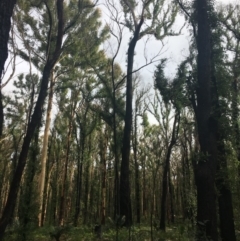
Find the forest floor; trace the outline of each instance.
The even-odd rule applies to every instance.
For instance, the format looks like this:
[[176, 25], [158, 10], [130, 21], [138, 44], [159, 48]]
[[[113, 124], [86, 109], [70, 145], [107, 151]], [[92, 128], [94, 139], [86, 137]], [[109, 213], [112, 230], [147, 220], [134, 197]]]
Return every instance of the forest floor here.
[[158, 231], [154, 227], [151, 231], [151, 227], [147, 226], [136, 227], [136, 226], [130, 228], [132, 229], [122, 228], [118, 229], [106, 226], [101, 229], [101, 231], [94, 231], [94, 227], [88, 226], [77, 227], [67, 226], [63, 228], [55, 227], [47, 227], [24, 230], [20, 228], [16, 229], [9, 230], [6, 234], [4, 241], [99, 241], [97, 240], [106, 241], [190, 241], [194, 240], [194, 230], [191, 225], [182, 224], [178, 224], [178, 225], [167, 228], [166, 232]]

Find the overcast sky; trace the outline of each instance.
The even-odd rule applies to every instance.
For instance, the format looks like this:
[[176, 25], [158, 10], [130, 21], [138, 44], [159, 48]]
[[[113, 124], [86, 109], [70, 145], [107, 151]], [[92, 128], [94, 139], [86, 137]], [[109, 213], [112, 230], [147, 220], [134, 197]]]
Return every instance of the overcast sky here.
[[[154, 56], [161, 50], [161, 54], [155, 59], [167, 58], [168, 60], [166, 67], [166, 74], [169, 78], [173, 78], [177, 67], [180, 62], [188, 55], [188, 49], [190, 38], [187, 30], [185, 28], [179, 36], [175, 37], [167, 37], [164, 41], [164, 49], [161, 41], [156, 41], [153, 36], [148, 38], [146, 37], [138, 41], [135, 52], [134, 67], [136, 69], [147, 63], [145, 57], [147, 57], [148, 61]], [[126, 29], [124, 32], [124, 36], [120, 51], [117, 57], [117, 61], [121, 66], [124, 72], [126, 72], [126, 54], [128, 46], [130, 35]], [[156, 64], [158, 63], [155, 63], [143, 68], [139, 73], [141, 77], [142, 81], [145, 85], [149, 84], [153, 85], [153, 76]], [[116, 46], [116, 41], [110, 39], [102, 46], [106, 51], [107, 55], [112, 56], [112, 51]], [[16, 74], [22, 72], [29, 73], [29, 66], [21, 60], [18, 60], [18, 64]], [[109, 15], [108, 11], [102, 7], [101, 3], [105, 0], [100, 0], [99, 2], [102, 10], [103, 24], [109, 23], [108, 15]], [[183, 16], [178, 16], [174, 28], [177, 32], [181, 28], [184, 22]], [[8, 93], [12, 92], [12, 81], [3, 90], [3, 92]], [[240, 2], [238, 1], [223, 0], [219, 0], [215, 2], [229, 3], [230, 2]], [[6, 73], [6, 77], [3, 80], [3, 84], [8, 76]]]

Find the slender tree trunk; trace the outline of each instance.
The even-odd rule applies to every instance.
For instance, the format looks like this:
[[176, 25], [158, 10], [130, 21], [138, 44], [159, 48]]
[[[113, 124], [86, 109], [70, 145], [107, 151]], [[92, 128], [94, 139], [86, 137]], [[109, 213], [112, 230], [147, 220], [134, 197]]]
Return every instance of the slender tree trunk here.
[[100, 143], [99, 147], [100, 147], [101, 167], [101, 205], [101, 225], [105, 225], [106, 213], [106, 160], [107, 148], [107, 144], [108, 140], [107, 139], [107, 134], [105, 129], [105, 133], [101, 133]]
[[4, 116], [2, 98], [2, 79], [4, 71], [4, 66], [8, 56], [8, 46], [9, 34], [11, 27], [11, 19], [13, 12], [14, 7], [16, 3], [16, 0], [1, 0], [0, 3], [0, 137], [2, 136], [3, 128]]
[[45, 200], [44, 193], [45, 186], [46, 174], [47, 157], [48, 143], [49, 134], [51, 119], [52, 108], [53, 98], [54, 90], [53, 92], [54, 84], [53, 74], [51, 77], [50, 88], [46, 117], [45, 129], [44, 131], [43, 144], [41, 156], [41, 165], [40, 184], [39, 196], [40, 200], [40, 206], [38, 218], [38, 223], [39, 227], [42, 227], [43, 225], [44, 207], [43, 209], [44, 203], [44, 198]]
[[114, 59], [112, 62], [112, 74], [111, 78], [112, 82], [112, 86], [113, 92], [112, 91], [113, 97], [113, 131], [114, 149], [114, 155], [115, 159], [114, 168], [114, 216], [113, 214], [115, 220], [120, 213], [119, 194], [119, 153], [118, 151], [119, 147], [117, 139], [117, 133], [116, 114], [117, 109], [116, 102], [116, 88], [115, 83], [114, 64]]
[[175, 220], [174, 215], [175, 217], [174, 208], [174, 187], [171, 180], [171, 173], [169, 169], [168, 176], [168, 182], [169, 188], [170, 208], [170, 219], [171, 223], [174, 223]]
[[[64, 224], [64, 216], [66, 204], [66, 200], [67, 184], [67, 178], [68, 172], [69, 158], [71, 141], [72, 131], [73, 126], [72, 122], [74, 117], [74, 110], [73, 110], [70, 116], [69, 121], [69, 125], [67, 139], [67, 143], [66, 156], [64, 166], [63, 176], [62, 183], [60, 198], [59, 218], [59, 225], [63, 226]], [[74, 107], [73, 107], [74, 109], [76, 108]]]
[[[135, 175], [135, 199], [136, 209], [137, 223], [140, 224], [141, 214], [141, 206], [140, 189], [140, 182], [139, 171], [139, 167], [137, 157], [137, 108], [135, 112], [134, 129], [134, 138], [133, 145], [134, 157]], [[137, 105], [136, 103], [135, 105]]]
[[74, 222], [74, 226], [77, 226], [78, 222], [79, 214], [80, 214], [80, 210], [81, 206], [80, 207], [81, 201], [80, 203], [82, 191], [82, 177], [83, 163], [84, 157], [85, 139], [85, 135], [80, 133], [80, 147], [78, 153], [78, 159], [77, 176], [77, 191], [76, 200], [75, 209]]
[[16, 203], [19, 188], [23, 172], [26, 162], [30, 143], [34, 134], [35, 129], [40, 125], [43, 111], [43, 107], [47, 91], [49, 79], [51, 74], [51, 72], [61, 53], [61, 49], [63, 33], [63, 0], [57, 0], [58, 18], [58, 34], [56, 42], [56, 47], [52, 58], [48, 60], [43, 70], [43, 74], [40, 91], [38, 97], [32, 117], [27, 129], [26, 135], [24, 139], [17, 166], [11, 183], [9, 192], [7, 202], [0, 220], [0, 240], [3, 240], [4, 233], [7, 226], [13, 214]]
[[128, 53], [127, 76], [126, 99], [126, 106], [125, 121], [123, 141], [122, 150], [121, 174], [120, 177], [120, 215], [126, 217], [124, 226], [132, 226], [132, 214], [131, 201], [130, 192], [129, 173], [130, 151], [131, 132], [132, 126], [132, 97], [133, 93], [132, 82], [132, 76], [134, 57], [134, 52], [136, 44], [138, 40], [141, 27], [144, 21], [142, 16], [140, 21], [135, 30], [134, 35], [129, 44]]
[[142, 212], [145, 219], [147, 215], [147, 199], [146, 194], [147, 190], [146, 175], [146, 170], [145, 161], [146, 161], [145, 157], [142, 158], [144, 158], [142, 162], [143, 170], [143, 181], [142, 179], [143, 183], [142, 198]]
[[175, 145], [178, 132], [179, 122], [180, 114], [178, 113], [176, 114], [175, 115], [174, 123], [173, 125], [171, 141], [168, 147], [167, 153], [164, 165], [162, 181], [162, 189], [161, 208], [160, 230], [166, 231], [166, 204], [168, 185], [168, 179], [170, 164], [170, 159], [173, 146]]
[[90, 160], [89, 160], [91, 153], [91, 144], [92, 146], [91, 139], [92, 138], [90, 135], [88, 142], [88, 148], [87, 161], [85, 171], [85, 181], [84, 204], [84, 210], [83, 223], [86, 224], [87, 224], [88, 220], [88, 215], [89, 203], [89, 187], [90, 179], [89, 181], [90, 173]]

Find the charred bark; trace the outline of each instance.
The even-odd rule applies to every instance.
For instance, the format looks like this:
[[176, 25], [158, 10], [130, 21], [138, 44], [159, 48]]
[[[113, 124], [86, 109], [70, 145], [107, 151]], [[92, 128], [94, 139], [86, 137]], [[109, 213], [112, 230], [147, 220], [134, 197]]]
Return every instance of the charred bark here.
[[201, 153], [196, 168], [197, 201], [197, 222], [198, 228], [197, 239], [200, 240], [207, 237], [211, 238], [214, 241], [218, 241], [217, 224], [216, 204], [215, 181], [217, 156], [216, 139], [210, 127], [212, 107], [211, 92], [211, 35], [209, 15], [208, 11], [209, 7], [209, 0], [197, 0], [196, 5], [198, 29], [197, 40], [198, 57], [197, 62], [197, 75], [198, 79], [197, 98], [197, 111], [196, 115], [197, 119], [198, 133], [200, 148]]
[[4, 119], [3, 105], [2, 100], [2, 78], [4, 70], [4, 65], [8, 57], [8, 46], [9, 34], [11, 27], [11, 19], [13, 12], [14, 7], [16, 3], [16, 0], [1, 0], [0, 3], [0, 137], [2, 136]]
[[168, 183], [168, 179], [170, 164], [170, 160], [172, 149], [174, 146], [176, 142], [176, 137], [177, 139], [179, 125], [180, 115], [178, 112], [175, 116], [173, 127], [172, 135], [170, 143], [168, 147], [167, 153], [164, 165], [163, 175], [162, 182], [162, 189], [161, 208], [161, 213], [160, 226], [160, 230], [166, 231], [166, 203], [167, 195]]
[[26, 134], [23, 143], [18, 162], [13, 178], [11, 182], [7, 200], [2, 216], [0, 220], [0, 240], [3, 240], [4, 233], [7, 226], [13, 214], [16, 203], [18, 191], [26, 162], [30, 144], [33, 136], [36, 129], [41, 123], [44, 102], [47, 94], [47, 90], [50, 76], [51, 76], [51, 72], [59, 57], [61, 53], [62, 40], [63, 36], [63, 0], [57, 0], [58, 25], [58, 33], [57, 37], [55, 50], [51, 58], [48, 59], [46, 64], [43, 70], [43, 73], [40, 90], [34, 110], [30, 123], [28, 124]]
[[132, 212], [131, 203], [130, 190], [129, 173], [130, 151], [131, 134], [132, 126], [132, 98], [133, 92], [132, 81], [132, 77], [134, 57], [134, 52], [136, 44], [138, 40], [141, 27], [143, 23], [143, 16], [140, 21], [135, 30], [134, 35], [129, 44], [128, 52], [127, 56], [128, 60], [127, 67], [127, 76], [126, 99], [126, 104], [125, 121], [123, 141], [122, 150], [121, 174], [120, 177], [120, 215], [125, 217], [125, 226], [132, 226]]

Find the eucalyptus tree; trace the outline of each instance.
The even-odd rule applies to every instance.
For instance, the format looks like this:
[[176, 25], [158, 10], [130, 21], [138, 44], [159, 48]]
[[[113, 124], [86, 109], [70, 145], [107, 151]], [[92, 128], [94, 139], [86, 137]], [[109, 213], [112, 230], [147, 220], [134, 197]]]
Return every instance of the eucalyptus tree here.
[[140, 118], [146, 110], [146, 106], [147, 104], [145, 103], [146, 97], [149, 91], [149, 88], [144, 88], [144, 87], [139, 90], [137, 85], [135, 82], [135, 97], [134, 101], [135, 103], [135, 107], [133, 123], [133, 131], [132, 140], [133, 152], [134, 166], [134, 170], [135, 178], [134, 176], [135, 184], [135, 210], [136, 220], [138, 224], [140, 224], [141, 216], [141, 186], [140, 167], [139, 169], [140, 164], [138, 159], [139, 159], [138, 147], [139, 141], [139, 125], [138, 123]]
[[[5, 158], [9, 161], [10, 159], [12, 164], [7, 168], [10, 168], [9, 172], [11, 173], [6, 180], [5, 178], [6, 184], [2, 183], [3, 186], [8, 185], [16, 169], [21, 146], [23, 141], [23, 137], [25, 133], [28, 124], [29, 124], [36, 98], [39, 92], [39, 84], [38, 86], [39, 79], [37, 75], [31, 75], [29, 74], [25, 76], [22, 73], [13, 84], [16, 89], [13, 91], [14, 95], [12, 96], [8, 96], [5, 100], [7, 107], [5, 111], [5, 118], [8, 128], [6, 133], [11, 136], [12, 141], [9, 149], [12, 153], [12, 158], [8, 158], [6, 154]], [[36, 142], [31, 149], [31, 154], [35, 153], [35, 157], [31, 156], [28, 160], [28, 166], [32, 167], [26, 171], [26, 175], [31, 179], [33, 178], [36, 171], [36, 166], [37, 154], [35, 152], [37, 148]], [[19, 210], [22, 206], [27, 208], [23, 210], [28, 210], [28, 208], [31, 203], [31, 195], [29, 196], [26, 194], [27, 186], [30, 191], [33, 187], [33, 183], [32, 181], [22, 187], [22, 192], [24, 197], [24, 201], [22, 201], [23, 206], [19, 205]], [[38, 129], [34, 135], [38, 137]], [[25, 204], [26, 198], [27, 196], [29, 198]], [[4, 198], [2, 195], [1, 197], [2, 201]], [[22, 197], [22, 195], [19, 196]]]
[[[226, 112], [228, 104], [226, 102], [227, 97], [225, 92], [220, 88], [223, 86], [221, 75], [219, 75], [224, 56], [222, 49], [221, 37], [214, 7], [214, 3], [210, 0], [200, 1], [195, 2], [191, 12], [188, 12], [181, 1], [178, 1], [184, 13], [188, 16], [193, 28], [195, 44], [197, 51], [197, 59], [196, 78], [197, 84], [195, 88], [196, 94], [196, 99], [192, 98], [192, 102], [195, 113], [198, 131], [198, 138], [200, 146], [200, 153], [197, 161], [195, 174], [197, 189], [197, 218], [198, 230], [197, 239], [200, 240], [209, 236], [212, 240], [218, 240], [217, 219], [216, 196], [218, 199], [221, 236], [223, 240], [236, 240], [234, 228], [234, 224], [232, 200], [228, 174], [226, 144], [225, 142], [226, 134], [224, 130], [224, 113]], [[220, 194], [218, 197], [216, 195], [215, 184]]]
[[[158, 181], [161, 176], [161, 167], [163, 164], [164, 153], [163, 130], [162, 123], [159, 115], [160, 107], [158, 102], [156, 96], [154, 96], [153, 101], [148, 104], [142, 114], [141, 119], [142, 120], [141, 125], [139, 129], [138, 140], [138, 157], [139, 171], [142, 178], [140, 179], [141, 195], [142, 204], [141, 205], [142, 220], [146, 221], [150, 220], [151, 230], [151, 237], [153, 234], [153, 227], [158, 228], [157, 220], [159, 220], [160, 207], [159, 202], [161, 197], [159, 187], [158, 189], [159, 183]], [[148, 114], [149, 111], [156, 119], [158, 123], [156, 124], [150, 124]]]
[[120, 188], [120, 216], [126, 216], [125, 225], [129, 227], [132, 223], [132, 212], [130, 195], [129, 172], [130, 150], [130, 146], [132, 123], [132, 95], [133, 89], [132, 80], [135, 48], [138, 41], [146, 35], [154, 35], [156, 39], [163, 40], [165, 36], [174, 35], [172, 28], [177, 13], [177, 9], [176, 5], [165, 5], [165, 1], [159, 1], [149, 0], [143, 1], [139, 7], [136, 1], [121, 0], [121, 3], [124, 14], [124, 21], [123, 23], [128, 29], [132, 35], [128, 46], [127, 57], [127, 65], [126, 88], [126, 105], [125, 120], [124, 133], [122, 145], [122, 160], [121, 165]]
[[[69, 3], [66, 13], [67, 17], [75, 16], [74, 25], [67, 30], [68, 34], [66, 40], [65, 38], [63, 56], [59, 62], [60, 69], [58, 66], [55, 70], [55, 76], [53, 80], [57, 78], [51, 85], [51, 88], [49, 94], [49, 103], [51, 104], [53, 96], [53, 92], [60, 91], [64, 89], [70, 93], [74, 91], [74, 89], [80, 91], [82, 85], [86, 76], [91, 75], [90, 67], [90, 63], [95, 65], [104, 58], [103, 52], [99, 50], [99, 47], [106, 38], [108, 33], [107, 28], [103, 27], [102, 31], [96, 31], [101, 25], [100, 18], [101, 14], [99, 9], [93, 7], [93, 5], [86, 6], [82, 5], [78, 7], [78, 1], [73, 1]], [[46, 166], [47, 144], [47, 140], [49, 129], [49, 124], [46, 125], [44, 139], [46, 140], [43, 145], [42, 162], [42, 183], [40, 192], [43, 196], [44, 182], [44, 167]], [[49, 112], [48, 110], [46, 118], [46, 124], [50, 122]], [[75, 97], [74, 104], [75, 102], [75, 109], [78, 101]], [[75, 116], [75, 110], [73, 110], [72, 115]], [[45, 197], [41, 196], [42, 203]], [[74, 118], [72, 117], [70, 121], [73, 122]], [[81, 95], [75, 93], [76, 97]], [[74, 27], [74, 31], [70, 29]], [[56, 85], [55, 89], [52, 85]], [[50, 104], [47, 108], [51, 108]], [[40, 216], [38, 220], [42, 220]], [[42, 205], [40, 207], [42, 210]], [[40, 209], [41, 213], [43, 213]]]
[[[61, 54], [61, 50], [63, 37], [64, 33], [64, 19], [63, 14], [64, 10], [63, 1], [59, 0], [56, 3], [56, 8], [57, 10], [53, 12], [49, 11], [48, 5], [45, 2], [48, 15], [47, 15], [50, 23], [49, 26], [50, 26], [49, 31], [45, 34], [48, 40], [46, 48], [46, 60], [45, 64], [43, 68], [43, 72], [39, 94], [33, 111], [32, 117], [27, 127], [26, 133], [24, 138], [22, 148], [18, 160], [17, 166], [11, 182], [8, 197], [0, 222], [0, 239], [3, 239], [4, 232], [13, 214], [16, 203], [18, 191], [26, 162], [29, 148], [32, 138], [37, 127], [40, 125], [43, 111], [43, 107], [45, 99], [51, 72], [59, 58]], [[55, 33], [55, 37], [54, 42], [50, 43], [50, 39], [53, 40], [50, 36]], [[57, 21], [52, 22], [52, 14], [55, 14], [56, 18], [54, 19]], [[28, 7], [29, 12], [34, 7], [31, 4]], [[35, 34], [38, 30], [35, 25]], [[40, 7], [44, 6], [43, 2]], [[38, 25], [40, 23], [34, 22]], [[28, 15], [26, 13], [25, 17]]]
[[[170, 159], [172, 150], [178, 141], [178, 138], [180, 130], [180, 115], [183, 110], [188, 111], [192, 110], [188, 108], [191, 107], [190, 100], [192, 95], [189, 95], [187, 80], [189, 77], [188, 69], [188, 65], [189, 59], [185, 60], [179, 65], [175, 78], [171, 81], [165, 77], [164, 70], [165, 63], [166, 59], [163, 59], [156, 69], [154, 77], [155, 88], [160, 92], [161, 96], [166, 107], [166, 109], [170, 108], [169, 105], [174, 109], [174, 117], [171, 136], [167, 142], [167, 149], [165, 161], [163, 170], [162, 191], [161, 213], [160, 228], [165, 231], [166, 227], [165, 226], [166, 198], [167, 192], [167, 185], [169, 185], [169, 189], [171, 193], [171, 189], [170, 166]], [[164, 118], [167, 118], [166, 123], [169, 123], [168, 115]], [[172, 214], [172, 220], [174, 220], [174, 216]], [[166, 127], [167, 129], [167, 125], [162, 125]], [[173, 211], [173, 204], [171, 208]], [[168, 113], [168, 111], [165, 112]]]

